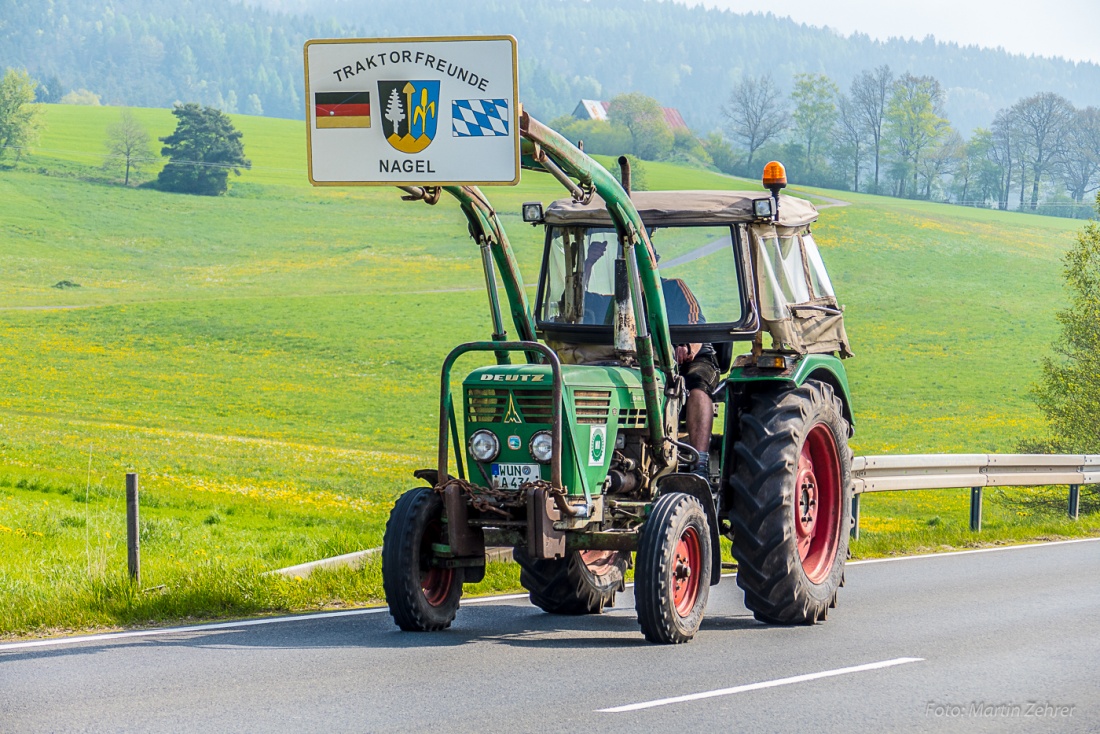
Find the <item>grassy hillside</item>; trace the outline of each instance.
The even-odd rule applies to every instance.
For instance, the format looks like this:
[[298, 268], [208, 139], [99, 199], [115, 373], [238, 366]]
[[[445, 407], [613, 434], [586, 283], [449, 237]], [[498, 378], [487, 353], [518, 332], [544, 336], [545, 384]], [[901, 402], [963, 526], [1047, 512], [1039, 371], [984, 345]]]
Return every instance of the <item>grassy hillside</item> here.
[[[392, 498], [412, 484], [411, 470], [432, 463], [439, 363], [457, 342], [486, 336], [489, 326], [478, 260], [456, 207], [402, 202], [393, 189], [313, 189], [307, 184], [302, 123], [238, 116], [252, 166], [222, 198], [189, 197], [112, 184], [101, 170], [104, 130], [119, 115], [116, 109], [51, 106], [36, 154], [0, 172], [0, 597], [16, 600], [0, 609], [0, 634], [73, 624], [91, 626], [189, 614], [208, 615], [378, 599], [377, 573], [324, 575], [301, 583], [256, 581], [258, 571], [378, 544]], [[1042, 426], [1025, 393], [1054, 334], [1053, 314], [1061, 302], [1060, 259], [1078, 225], [1068, 221], [856, 195], [808, 192], [845, 197], [851, 206], [824, 208], [816, 233], [843, 304], [856, 358], [848, 362], [856, 404], [856, 453], [1008, 451]], [[868, 497], [858, 553], [969, 541], [965, 492]], [[532, 284], [542, 246], [539, 232], [518, 220], [520, 202], [558, 198], [560, 190], [548, 176], [525, 173], [522, 186], [489, 190]], [[144, 587], [166, 586], [153, 594], [134, 593], [120, 580], [125, 561], [122, 490], [125, 471], [141, 473], [147, 528]], [[1013, 503], [1011, 496], [987, 510], [985, 539], [1093, 531], [1099, 523], [1070, 524]], [[653, 188], [728, 188], [727, 177], [660, 164], [646, 164]], [[170, 133], [174, 119], [165, 109], [135, 111], [154, 136]], [[483, 588], [502, 588], [516, 581], [499, 568]]]

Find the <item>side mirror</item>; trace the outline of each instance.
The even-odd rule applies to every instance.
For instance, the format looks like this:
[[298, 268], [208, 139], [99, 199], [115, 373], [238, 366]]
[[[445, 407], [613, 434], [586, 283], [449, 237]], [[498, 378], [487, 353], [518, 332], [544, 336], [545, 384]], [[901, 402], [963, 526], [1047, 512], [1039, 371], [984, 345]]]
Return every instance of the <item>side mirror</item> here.
[[542, 223], [544, 215], [542, 202], [525, 202], [522, 206], [522, 218], [524, 222], [534, 225]]

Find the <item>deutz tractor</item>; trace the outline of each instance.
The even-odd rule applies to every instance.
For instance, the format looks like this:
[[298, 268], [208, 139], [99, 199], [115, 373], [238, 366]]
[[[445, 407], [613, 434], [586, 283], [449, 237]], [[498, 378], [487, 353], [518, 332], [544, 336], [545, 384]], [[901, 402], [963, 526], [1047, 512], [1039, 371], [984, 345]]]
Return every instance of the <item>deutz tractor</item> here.
[[[536, 301], [531, 305], [504, 230], [488, 201], [475, 187], [443, 187], [459, 201], [483, 260], [493, 332], [489, 341], [460, 344], [443, 360], [437, 466], [414, 473], [424, 484], [397, 499], [386, 528], [382, 558], [385, 593], [391, 614], [402, 630], [447, 629], [455, 617], [464, 583], [477, 583], [485, 576], [486, 546], [511, 547], [532, 602], [550, 614], [595, 614], [612, 605], [633, 564], [637, 617], [646, 640], [662, 643], [686, 643], [699, 630], [710, 588], [723, 578], [719, 538], [729, 538], [746, 604], [759, 621], [780, 624], [811, 624], [824, 620], [842, 584], [851, 519], [851, 403], [842, 358], [850, 355], [840, 309], [810, 229], [818, 214], [811, 203], [778, 193], [787, 183], [780, 163], [768, 163], [763, 182], [768, 191], [629, 192], [629, 169], [617, 178], [561, 136], [523, 112], [521, 121], [523, 167], [551, 173], [571, 195], [544, 208], [538, 201], [523, 205], [523, 220], [546, 228]], [[724, 377], [703, 404], [717, 419], [706, 451], [690, 444], [685, 419], [688, 396], [676, 345], [710, 345]], [[460, 355], [492, 352], [496, 363], [466, 374], [457, 398], [452, 395], [452, 369]], [[437, 203], [440, 188], [405, 187], [406, 198]], [[516, 338], [507, 335], [498, 276]]]

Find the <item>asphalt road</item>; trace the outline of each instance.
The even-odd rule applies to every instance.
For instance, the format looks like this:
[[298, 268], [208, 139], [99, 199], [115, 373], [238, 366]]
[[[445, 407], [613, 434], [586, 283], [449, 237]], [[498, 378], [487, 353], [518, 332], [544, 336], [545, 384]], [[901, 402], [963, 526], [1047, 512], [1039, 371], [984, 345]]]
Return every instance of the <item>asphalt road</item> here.
[[28, 646], [0, 644], [0, 731], [193, 731], [226, 732], [295, 731], [561, 731], [942, 732], [1100, 731], [1100, 542], [1089, 541], [853, 564], [838, 607], [825, 624], [795, 628], [772, 627], [753, 621], [732, 578], [713, 588], [704, 628], [691, 644], [665, 647], [645, 644], [636, 625], [630, 592], [620, 596], [619, 607], [599, 617], [567, 618], [545, 615], [519, 597], [466, 604], [451, 631], [428, 634], [399, 633], [385, 612], [363, 610], [278, 621], [233, 623], [183, 631], [142, 632]]

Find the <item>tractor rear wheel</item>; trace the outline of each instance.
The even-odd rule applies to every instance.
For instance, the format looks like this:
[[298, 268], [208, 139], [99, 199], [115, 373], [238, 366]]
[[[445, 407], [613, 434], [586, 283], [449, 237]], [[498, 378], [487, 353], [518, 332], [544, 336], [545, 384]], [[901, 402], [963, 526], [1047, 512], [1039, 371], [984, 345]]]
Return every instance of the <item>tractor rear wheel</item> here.
[[810, 379], [794, 390], [757, 394], [741, 420], [741, 436], [734, 449], [737, 466], [730, 480], [734, 494], [730, 519], [733, 530], [732, 552], [738, 563], [737, 583], [745, 591], [745, 603], [759, 621], [781, 624], [812, 624], [826, 619], [828, 609], [836, 605], [837, 590], [842, 582], [851, 522], [852, 454], [847, 444], [849, 425], [843, 414], [843, 406], [830, 384]]
[[462, 591], [462, 570], [433, 565], [433, 543], [447, 544], [448, 540], [443, 522], [443, 501], [434, 490], [423, 487], [409, 490], [397, 500], [387, 523], [383, 542], [382, 561], [383, 586], [391, 615], [402, 630], [423, 631], [440, 630], [449, 627], [455, 617]]
[[524, 547], [516, 547], [512, 555], [521, 568], [520, 583], [529, 591], [531, 602], [548, 613], [568, 615], [599, 614], [606, 607], [613, 607], [616, 593], [623, 590], [625, 573], [630, 555], [616, 551], [576, 551], [561, 559], [532, 559]]
[[635, 579], [635, 593], [638, 621], [647, 640], [654, 643], [675, 644], [690, 641], [699, 629], [708, 599], [713, 548], [706, 514], [698, 500], [686, 494], [674, 492], [657, 498], [640, 534]]

